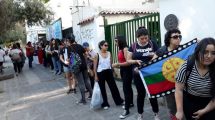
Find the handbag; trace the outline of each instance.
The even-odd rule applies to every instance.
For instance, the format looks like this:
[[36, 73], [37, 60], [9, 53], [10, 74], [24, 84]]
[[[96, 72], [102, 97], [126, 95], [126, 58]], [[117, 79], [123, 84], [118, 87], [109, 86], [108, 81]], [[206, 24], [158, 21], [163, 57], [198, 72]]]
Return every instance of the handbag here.
[[100, 89], [98, 82], [95, 82], [93, 90], [92, 99], [91, 98], [90, 108], [92, 109], [96, 109], [101, 108], [101, 104], [103, 103], [103, 100]]

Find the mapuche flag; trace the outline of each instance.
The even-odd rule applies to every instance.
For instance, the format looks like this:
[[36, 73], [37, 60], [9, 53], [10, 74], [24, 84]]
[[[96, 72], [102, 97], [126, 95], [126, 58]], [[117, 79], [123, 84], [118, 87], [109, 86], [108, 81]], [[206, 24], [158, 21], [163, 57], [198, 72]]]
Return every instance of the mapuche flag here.
[[149, 98], [161, 97], [171, 93], [175, 91], [175, 75], [177, 71], [177, 70], [180, 66], [188, 57], [190, 55], [193, 53], [195, 48], [197, 44], [197, 40], [195, 39], [193, 40], [178, 47], [178, 48], [171, 51], [161, 57], [159, 57], [145, 64], [139, 69], [139, 73], [147, 93]]

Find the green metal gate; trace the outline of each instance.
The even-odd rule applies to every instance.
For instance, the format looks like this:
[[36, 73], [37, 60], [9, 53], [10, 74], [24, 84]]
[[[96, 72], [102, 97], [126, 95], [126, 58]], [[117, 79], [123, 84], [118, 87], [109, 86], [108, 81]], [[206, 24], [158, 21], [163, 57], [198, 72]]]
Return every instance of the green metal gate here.
[[154, 13], [156, 14], [151, 14], [146, 16], [135, 19], [130, 20], [114, 24], [109, 25], [105, 25], [105, 39], [108, 43], [110, 47], [109, 46], [109, 51], [112, 53], [113, 57], [113, 61], [116, 62], [117, 60], [117, 52], [118, 50], [116, 46], [115, 47], [114, 38], [118, 35], [122, 35], [126, 37], [127, 43], [129, 46], [134, 42], [136, 41], [136, 34], [135, 34], [137, 29], [141, 26], [145, 26], [148, 30], [151, 37], [157, 40], [158, 45], [160, 46], [161, 42], [160, 35], [160, 20], [159, 13]]

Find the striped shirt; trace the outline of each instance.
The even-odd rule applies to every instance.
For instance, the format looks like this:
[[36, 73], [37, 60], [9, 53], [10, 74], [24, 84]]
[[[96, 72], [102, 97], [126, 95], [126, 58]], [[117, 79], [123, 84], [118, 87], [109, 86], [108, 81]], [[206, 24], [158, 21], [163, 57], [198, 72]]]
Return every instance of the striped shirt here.
[[[204, 97], [211, 97], [210, 91], [212, 87], [212, 83], [209, 76], [209, 72], [208, 72], [203, 76], [200, 75], [197, 69], [197, 67], [196, 62], [192, 69], [192, 73], [191, 71], [189, 78], [187, 80], [187, 89], [188, 93], [189, 93], [195, 96]], [[179, 83], [184, 83], [185, 85], [186, 81], [186, 70], [187, 62], [183, 63], [180, 69], [178, 69], [176, 76], [176, 82]]]

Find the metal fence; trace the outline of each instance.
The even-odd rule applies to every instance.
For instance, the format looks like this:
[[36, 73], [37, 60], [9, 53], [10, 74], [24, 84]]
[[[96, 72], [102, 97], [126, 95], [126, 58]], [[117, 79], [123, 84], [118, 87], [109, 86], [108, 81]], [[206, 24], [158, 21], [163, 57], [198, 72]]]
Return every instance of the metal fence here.
[[118, 23], [109, 25], [105, 25], [105, 40], [108, 42], [109, 46], [109, 50], [112, 54], [113, 58], [113, 61], [116, 62], [117, 60], [117, 53], [118, 49], [115, 44], [114, 42], [114, 38], [118, 35], [122, 35], [126, 37], [127, 42], [128, 46], [129, 46], [136, 41], [136, 31], [138, 28], [139, 27], [144, 26], [148, 29], [150, 36], [151, 37], [156, 40], [159, 46], [160, 46], [161, 42], [160, 35], [160, 26], [159, 22], [160, 20], [159, 13], [154, 13], [156, 14], [152, 14], [142, 17], [141, 17], [134, 19]]

